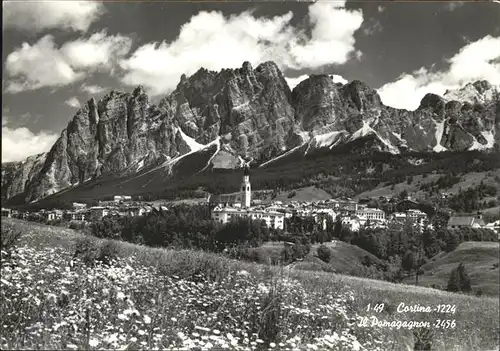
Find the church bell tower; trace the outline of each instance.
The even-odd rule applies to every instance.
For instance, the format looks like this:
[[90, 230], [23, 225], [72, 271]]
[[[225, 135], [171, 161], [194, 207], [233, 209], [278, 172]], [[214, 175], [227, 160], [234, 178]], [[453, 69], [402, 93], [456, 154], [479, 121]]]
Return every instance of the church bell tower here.
[[243, 179], [241, 187], [242, 198], [241, 205], [242, 208], [249, 208], [251, 205], [251, 187], [250, 180], [249, 175], [250, 177], [250, 171], [248, 166], [245, 166], [244, 171]]

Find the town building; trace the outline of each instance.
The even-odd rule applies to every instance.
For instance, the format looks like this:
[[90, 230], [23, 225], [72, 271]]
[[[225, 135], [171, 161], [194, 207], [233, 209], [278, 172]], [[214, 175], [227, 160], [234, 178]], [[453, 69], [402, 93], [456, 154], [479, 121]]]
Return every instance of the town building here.
[[500, 235], [500, 220], [498, 220], [493, 222], [492, 222], [485, 225], [484, 228], [487, 229], [491, 230], [496, 233]]
[[481, 214], [479, 212], [477, 215], [473, 216], [452, 216], [449, 220], [447, 226], [448, 229], [475, 228], [481, 228], [485, 226], [485, 224]]
[[270, 228], [279, 229], [284, 229], [284, 220], [285, 216], [284, 213], [279, 212], [275, 211], [269, 211], [264, 209], [260, 210], [256, 209], [244, 208], [217, 207], [212, 210], [211, 218], [215, 221], [225, 224], [229, 222], [234, 218], [246, 217], [251, 219], [265, 221], [267, 226]]
[[8, 218], [12, 217], [12, 213], [11, 209], [3, 208], [1, 210], [1, 216], [4, 217], [8, 217]]
[[123, 195], [115, 195], [113, 201], [116, 203], [120, 203], [133, 200], [131, 196]]
[[410, 209], [406, 212], [407, 218], [415, 220], [420, 221], [427, 219], [427, 214], [417, 209]]
[[76, 210], [81, 210], [87, 208], [87, 204], [83, 203], [73, 202], [72, 205], [73, 209]]
[[382, 210], [374, 208], [367, 208], [360, 210], [356, 210], [355, 215], [361, 219], [373, 221], [385, 221], [385, 212]]
[[[232, 194], [231, 197], [225, 197], [220, 195], [212, 198], [212, 201], [208, 201], [216, 207], [211, 210], [211, 219], [224, 224], [230, 222], [233, 218], [244, 217], [265, 221], [269, 228], [284, 229], [284, 225], [285, 213], [279, 212], [275, 210], [260, 208], [251, 208], [251, 189], [249, 168], [245, 167], [241, 186], [239, 194]], [[240, 201], [238, 205], [236, 199]]]
[[99, 220], [108, 215], [110, 210], [102, 206], [94, 206], [89, 209], [90, 215], [90, 220]]

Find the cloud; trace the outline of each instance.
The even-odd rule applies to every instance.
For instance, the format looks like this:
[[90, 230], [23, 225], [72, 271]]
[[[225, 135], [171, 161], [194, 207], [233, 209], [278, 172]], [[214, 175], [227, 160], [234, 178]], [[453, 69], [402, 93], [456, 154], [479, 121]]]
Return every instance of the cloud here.
[[9, 1], [3, 3], [3, 26], [5, 30], [11, 28], [23, 31], [34, 32], [39, 32], [44, 30], [58, 28], [82, 32], [86, 32], [91, 24], [98, 19], [100, 15], [104, 13], [104, 8], [101, 3], [93, 1]]
[[373, 18], [371, 18], [363, 29], [363, 33], [368, 36], [375, 34], [382, 31], [383, 29], [382, 24], [377, 20]]
[[[292, 90], [301, 82], [310, 77], [307, 75], [301, 75], [301, 76], [294, 78], [285, 78], [289, 86]], [[339, 75], [330, 75], [334, 83], [338, 83], [347, 84], [348, 80]]]
[[124, 56], [130, 51], [132, 42], [129, 38], [122, 36], [107, 36], [105, 31], [93, 35], [87, 39], [83, 39], [81, 38], [63, 45], [60, 50], [66, 59], [70, 62], [72, 67], [79, 68], [83, 68], [102, 67], [109, 68], [115, 58]]
[[79, 101], [76, 97], [72, 97], [66, 101], [64, 102], [68, 105], [75, 108], [79, 108], [81, 106]]
[[26, 42], [7, 56], [5, 70], [9, 78], [6, 90], [7, 92], [16, 93], [21, 91], [38, 89], [44, 87], [55, 87], [67, 85], [84, 78], [88, 73], [97, 69], [109, 68], [118, 58], [124, 55], [130, 50], [131, 40], [122, 36], [106, 36], [105, 32], [97, 33], [86, 39], [80, 39], [64, 44], [61, 48], [57, 48], [54, 43], [54, 36], [46, 35], [33, 45]]
[[58, 135], [43, 131], [37, 134], [33, 133], [29, 129], [24, 127], [18, 128], [14, 128], [8, 127], [8, 118], [4, 117], [2, 119], [2, 162], [21, 161], [29, 156], [40, 153], [49, 151], [52, 146], [58, 138]]
[[449, 89], [457, 89], [470, 82], [486, 79], [493, 84], [500, 84], [500, 37], [493, 37], [489, 35], [474, 42], [469, 43], [460, 49], [453, 57], [448, 60], [449, 66], [447, 70], [435, 72], [423, 67], [409, 74], [404, 74], [395, 81], [386, 84], [378, 90], [384, 104], [398, 108], [413, 110], [419, 106], [421, 100], [426, 93], [431, 93], [442, 95]]
[[81, 90], [84, 92], [91, 94], [97, 94], [102, 92], [107, 89], [104, 89], [106, 88], [96, 85], [90, 85], [84, 84], [81, 86]]
[[225, 18], [220, 12], [200, 12], [183, 25], [177, 39], [169, 43], [148, 43], [138, 48], [130, 58], [121, 61], [121, 67], [124, 71], [123, 82], [130, 85], [144, 85], [154, 95], [164, 94], [175, 88], [182, 74], [191, 75], [201, 67], [213, 70], [232, 67], [240, 67], [244, 61], [248, 61], [254, 66], [269, 59], [275, 61], [281, 69], [312, 69], [327, 65], [345, 63], [355, 52], [353, 35], [360, 27], [363, 21], [362, 12], [344, 9], [345, 2], [317, 2], [309, 6], [308, 19], [311, 29], [310, 36], [303, 30], [291, 25], [292, 12], [270, 18], [256, 18], [251, 11]]

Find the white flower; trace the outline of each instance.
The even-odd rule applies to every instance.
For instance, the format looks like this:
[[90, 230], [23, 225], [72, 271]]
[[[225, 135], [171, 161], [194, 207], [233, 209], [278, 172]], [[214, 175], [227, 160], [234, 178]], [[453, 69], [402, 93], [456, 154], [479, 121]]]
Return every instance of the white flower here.
[[144, 323], [149, 324], [151, 323], [151, 318], [149, 316], [145, 315], [144, 316]]
[[117, 293], [117, 299], [119, 300], [123, 300], [125, 297], [124, 293], [120, 291]]
[[90, 339], [89, 342], [89, 346], [94, 347], [96, 347], [99, 343], [98, 341], [94, 339]]

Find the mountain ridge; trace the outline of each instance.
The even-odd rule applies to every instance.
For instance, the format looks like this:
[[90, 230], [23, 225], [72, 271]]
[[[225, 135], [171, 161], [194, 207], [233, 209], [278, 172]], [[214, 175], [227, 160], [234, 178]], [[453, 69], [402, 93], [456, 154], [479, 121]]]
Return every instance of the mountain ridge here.
[[[176, 89], [155, 105], [149, 103], [149, 98], [141, 85], [129, 93], [112, 90], [97, 102], [93, 97], [77, 111], [49, 152], [35, 162], [2, 164], [2, 199], [7, 199], [22, 193], [26, 201], [35, 201], [66, 188], [109, 174], [133, 174], [149, 168], [162, 167], [172, 170], [172, 166], [188, 154], [205, 153], [215, 141], [216, 149], [203, 168], [238, 168], [241, 164], [249, 162], [265, 165], [289, 152], [309, 152], [316, 149], [331, 149], [370, 135], [368, 146], [382, 152], [397, 153], [409, 150], [432, 152], [446, 151], [486, 150], [498, 145], [500, 136], [500, 101], [497, 89], [486, 81], [480, 81], [469, 84], [457, 92], [447, 92], [445, 98], [430, 93], [424, 96], [418, 109], [414, 111], [402, 110], [383, 105], [377, 91], [360, 81], [355, 80], [346, 84], [334, 83], [328, 75], [312, 75], [291, 90], [276, 63], [269, 61], [259, 65], [254, 69], [247, 61], [239, 69], [224, 69], [218, 72], [201, 68], [190, 77], [182, 76]], [[464, 102], [449, 99], [458, 95]]]

